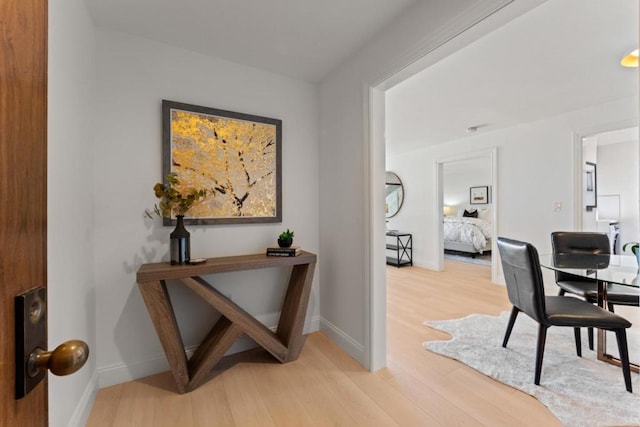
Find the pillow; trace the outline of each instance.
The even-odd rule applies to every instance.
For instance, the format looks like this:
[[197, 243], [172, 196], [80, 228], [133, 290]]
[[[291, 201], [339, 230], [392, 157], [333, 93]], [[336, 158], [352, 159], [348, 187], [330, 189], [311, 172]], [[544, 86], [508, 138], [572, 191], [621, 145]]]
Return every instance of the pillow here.
[[466, 209], [465, 209], [463, 213], [463, 217], [479, 218], [478, 217], [478, 211], [477, 209], [473, 209], [470, 211]]
[[484, 209], [480, 209], [478, 212], [478, 218], [485, 221], [490, 223], [492, 219], [492, 215], [491, 208], [486, 208]]

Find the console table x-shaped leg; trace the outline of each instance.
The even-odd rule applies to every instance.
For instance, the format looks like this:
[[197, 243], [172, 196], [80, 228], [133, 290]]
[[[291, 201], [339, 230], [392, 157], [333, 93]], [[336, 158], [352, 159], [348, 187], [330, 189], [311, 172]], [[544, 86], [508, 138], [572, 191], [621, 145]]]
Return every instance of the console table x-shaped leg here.
[[[245, 333], [283, 364], [297, 359], [304, 343], [305, 338], [302, 334], [310, 293], [316, 258], [314, 254], [305, 252], [297, 257], [267, 257], [263, 255], [251, 255], [208, 259], [206, 264], [190, 266], [170, 266], [166, 264], [144, 264], [138, 272], [138, 285], [172, 371], [179, 393], [186, 393], [196, 388], [206, 380], [212, 370], [239, 336]], [[199, 275], [288, 265], [292, 267], [277, 329], [275, 333], [206, 282]], [[167, 279], [177, 279], [176, 283], [187, 287], [219, 312], [221, 316], [191, 357], [187, 357], [167, 288]]]

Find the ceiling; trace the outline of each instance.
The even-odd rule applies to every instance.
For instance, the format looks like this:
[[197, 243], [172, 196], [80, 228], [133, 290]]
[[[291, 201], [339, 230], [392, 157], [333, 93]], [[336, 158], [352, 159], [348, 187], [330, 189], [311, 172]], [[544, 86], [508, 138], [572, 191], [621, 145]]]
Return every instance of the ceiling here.
[[638, 0], [550, 0], [435, 64], [386, 92], [387, 121], [386, 126], [387, 153], [391, 155], [470, 136], [466, 128], [478, 126], [477, 134], [536, 120], [597, 104], [638, 95], [638, 69], [623, 68], [619, 64], [621, 57], [638, 46]]
[[318, 82], [342, 62], [357, 51], [373, 35], [391, 22], [416, 0], [324, 0], [320, 1], [302, 0], [85, 0], [95, 23], [100, 26], [158, 41], [246, 65], [311, 82]]

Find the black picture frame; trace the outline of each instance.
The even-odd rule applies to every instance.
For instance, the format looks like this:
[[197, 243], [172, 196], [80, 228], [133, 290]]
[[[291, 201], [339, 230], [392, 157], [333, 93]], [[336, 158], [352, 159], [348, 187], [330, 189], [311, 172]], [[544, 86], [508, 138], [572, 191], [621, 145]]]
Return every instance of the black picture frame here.
[[[207, 198], [189, 211], [184, 220], [185, 224], [197, 225], [251, 223], [282, 223], [282, 120], [172, 101], [162, 100], [163, 142], [163, 178], [166, 185], [166, 175], [173, 173], [177, 175], [182, 186], [189, 188], [203, 188], [210, 190]], [[175, 218], [164, 218], [163, 225], [175, 225]]]
[[585, 207], [586, 211], [591, 211], [597, 207], [597, 167], [596, 163], [590, 162], [585, 162], [583, 177], [583, 195]]
[[476, 187], [470, 187], [470, 199], [469, 204], [489, 204], [489, 186], [478, 186]]

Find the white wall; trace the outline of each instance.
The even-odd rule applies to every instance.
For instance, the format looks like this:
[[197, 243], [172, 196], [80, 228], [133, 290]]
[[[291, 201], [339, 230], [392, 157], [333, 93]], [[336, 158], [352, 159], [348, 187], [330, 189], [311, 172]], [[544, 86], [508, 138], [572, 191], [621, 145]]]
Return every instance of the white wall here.
[[620, 217], [619, 224], [620, 230], [619, 245], [618, 249], [621, 250], [623, 243], [631, 241], [640, 241], [639, 206], [638, 202], [640, 175], [638, 164], [639, 155], [638, 140], [627, 142], [598, 146], [597, 151], [597, 187], [598, 195], [607, 195], [616, 194], [620, 195]]
[[[595, 135], [583, 138], [582, 143], [582, 161], [578, 162], [582, 165], [583, 171], [581, 175], [584, 174], [584, 167], [587, 166], [585, 162], [596, 163], [597, 165], [597, 139]], [[592, 209], [587, 211], [586, 207], [581, 207], [582, 217], [582, 226], [575, 228], [584, 231], [590, 231], [594, 232], [599, 231], [604, 231], [598, 229], [598, 225], [596, 219], [596, 210]], [[584, 178], [582, 178], [583, 182], [580, 183], [580, 186], [584, 192], [586, 185], [584, 182]], [[585, 205], [586, 202], [583, 200], [581, 205]]]
[[[101, 387], [168, 369], [165, 358], [136, 284], [136, 272], [143, 263], [168, 261], [168, 244], [171, 227], [163, 227], [160, 219], [146, 220], [142, 213], [156, 202], [151, 187], [162, 178], [161, 99], [163, 99], [281, 119], [283, 124], [283, 224], [266, 224], [191, 226], [191, 257], [207, 257], [264, 252], [266, 247], [274, 244], [279, 233], [287, 227], [295, 231], [295, 243], [312, 252], [318, 252], [318, 116], [318, 92], [313, 85], [124, 34], [100, 29], [98, 35], [99, 94], [97, 100], [97, 118], [95, 160], [95, 216], [98, 360], [99, 379]], [[277, 270], [258, 270], [249, 272], [216, 275], [213, 284], [269, 327], [275, 326], [285, 283], [285, 272]], [[216, 314], [186, 290], [169, 285], [185, 345], [192, 348], [207, 334]], [[318, 329], [318, 270], [317, 268], [304, 332]]]
[[97, 350], [95, 335], [95, 315], [96, 305], [94, 279], [93, 184], [93, 149], [96, 136], [93, 112], [95, 97], [96, 62], [95, 53], [95, 31], [83, 0], [49, 0], [48, 107], [48, 293], [49, 346], [51, 350], [68, 339], [82, 339], [90, 345], [90, 355], [87, 364], [74, 375], [63, 377], [49, 376], [49, 426], [79, 426], [84, 424], [95, 395]]
[[[421, 191], [412, 197], [407, 196], [402, 211], [402, 224], [397, 227], [414, 233], [414, 264], [428, 268], [436, 268], [437, 245], [431, 237], [437, 233], [432, 205], [436, 199], [434, 161], [461, 153], [498, 146], [498, 185], [497, 204], [498, 208], [497, 229], [498, 235], [531, 242], [542, 253], [551, 251], [550, 235], [551, 231], [575, 229], [575, 202], [574, 183], [575, 177], [574, 134], [585, 134], [584, 130], [596, 127], [606, 127], [612, 123], [626, 122], [638, 122], [638, 106], [637, 97], [633, 97], [576, 111], [562, 115], [493, 132], [483, 133], [442, 145], [388, 158], [387, 163], [389, 167], [402, 173], [407, 186], [417, 183], [426, 183], [419, 186]], [[554, 211], [555, 202], [562, 203], [562, 211]]]
[[443, 165], [443, 204], [457, 209], [456, 214], [462, 214], [463, 209], [479, 209], [487, 207], [490, 204], [470, 204], [470, 188], [485, 186], [490, 187], [492, 178], [489, 159], [483, 158], [482, 160], [450, 162]]

